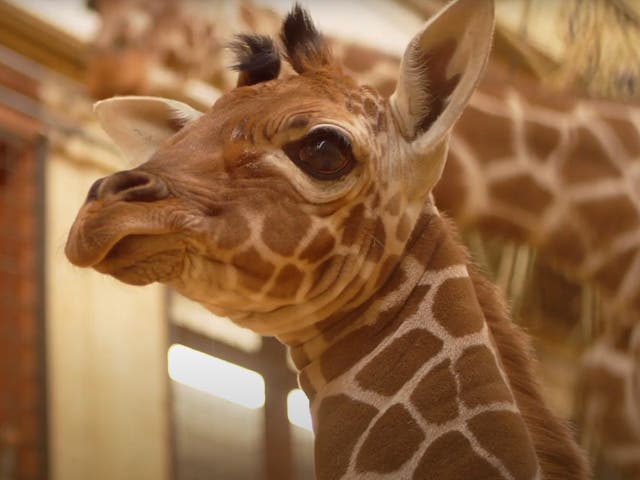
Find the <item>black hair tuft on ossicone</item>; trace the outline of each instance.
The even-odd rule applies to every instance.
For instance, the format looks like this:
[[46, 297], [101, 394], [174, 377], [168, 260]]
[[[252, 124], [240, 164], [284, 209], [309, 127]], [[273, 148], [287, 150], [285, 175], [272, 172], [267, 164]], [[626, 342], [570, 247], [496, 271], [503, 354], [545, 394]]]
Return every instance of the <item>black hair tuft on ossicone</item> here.
[[229, 46], [235, 57], [236, 63], [230, 67], [240, 73], [238, 86], [246, 85], [250, 85], [275, 79], [279, 76], [281, 65], [281, 60], [280, 53], [273, 39], [267, 36], [259, 35], [240, 34], [235, 37], [235, 39]]
[[308, 12], [296, 3], [285, 19], [281, 28], [280, 38], [284, 46], [287, 59], [296, 72], [301, 73], [310, 68], [314, 68], [326, 66], [330, 63], [331, 57], [328, 47], [323, 37], [316, 28]]

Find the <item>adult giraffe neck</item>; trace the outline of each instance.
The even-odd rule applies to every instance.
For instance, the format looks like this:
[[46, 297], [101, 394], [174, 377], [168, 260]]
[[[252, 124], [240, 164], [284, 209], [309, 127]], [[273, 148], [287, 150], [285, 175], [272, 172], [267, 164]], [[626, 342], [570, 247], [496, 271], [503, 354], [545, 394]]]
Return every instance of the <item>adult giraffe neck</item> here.
[[429, 205], [418, 221], [403, 258], [375, 297], [327, 326], [322, 335], [305, 344], [292, 347], [292, 356], [300, 369], [300, 383], [311, 400], [316, 436], [317, 478], [355, 478], [361, 474], [391, 475], [395, 478], [540, 478], [584, 478], [582, 458], [572, 445], [566, 431], [544, 406], [531, 375], [527, 347], [509, 322], [496, 294], [470, 267], [466, 254], [445, 220]]
[[[462, 228], [474, 227], [493, 234], [500, 233], [512, 239], [522, 240], [539, 249], [542, 257], [552, 261], [575, 280], [592, 282], [602, 289], [616, 306], [627, 308], [639, 302], [638, 273], [640, 269], [640, 210], [634, 180], [635, 164], [640, 153], [640, 133], [636, 119], [638, 113], [633, 106], [548, 95], [532, 86], [528, 90], [508, 88], [490, 90], [485, 83], [485, 89], [475, 95], [457, 125], [452, 138], [447, 167], [434, 193], [439, 207], [453, 216]], [[617, 212], [614, 222], [610, 215], [612, 211]]]

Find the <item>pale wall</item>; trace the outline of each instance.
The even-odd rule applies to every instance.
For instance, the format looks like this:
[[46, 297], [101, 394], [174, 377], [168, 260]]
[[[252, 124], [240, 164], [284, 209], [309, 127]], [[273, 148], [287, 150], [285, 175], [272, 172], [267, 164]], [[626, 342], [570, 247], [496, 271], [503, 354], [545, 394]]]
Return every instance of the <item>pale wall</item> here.
[[[64, 256], [64, 245], [70, 225], [92, 181], [110, 172], [104, 166], [115, 157], [76, 139], [66, 145], [74, 147], [66, 151], [59, 145], [53, 147], [47, 162], [46, 228], [47, 316], [50, 446], [50, 468], [52, 480], [161, 480], [169, 478], [169, 433], [168, 384], [166, 370], [166, 332], [163, 288], [155, 285], [142, 288], [124, 285], [109, 277], [70, 265]], [[101, 160], [103, 167], [91, 163]]]

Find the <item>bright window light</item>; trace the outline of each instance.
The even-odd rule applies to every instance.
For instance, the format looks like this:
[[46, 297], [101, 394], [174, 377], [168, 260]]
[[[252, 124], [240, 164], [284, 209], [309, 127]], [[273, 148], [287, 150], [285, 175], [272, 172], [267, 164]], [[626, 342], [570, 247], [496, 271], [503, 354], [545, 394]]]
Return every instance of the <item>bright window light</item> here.
[[287, 398], [287, 408], [288, 418], [291, 423], [306, 430], [313, 431], [308, 398], [302, 390], [298, 389], [290, 391]]
[[179, 344], [174, 344], [168, 350], [168, 371], [170, 378], [177, 382], [251, 409], [257, 409], [263, 407], [265, 400], [265, 385], [263, 377], [256, 372]]

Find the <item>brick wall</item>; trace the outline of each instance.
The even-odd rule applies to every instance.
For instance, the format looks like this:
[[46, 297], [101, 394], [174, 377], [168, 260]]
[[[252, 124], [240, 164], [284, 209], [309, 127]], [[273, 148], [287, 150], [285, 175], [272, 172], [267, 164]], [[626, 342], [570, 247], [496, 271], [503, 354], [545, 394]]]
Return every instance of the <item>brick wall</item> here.
[[34, 131], [29, 132], [29, 122], [0, 105], [0, 480], [33, 480], [46, 478], [46, 435], [43, 315], [42, 311], [41, 204], [41, 159], [39, 153], [40, 139]]

